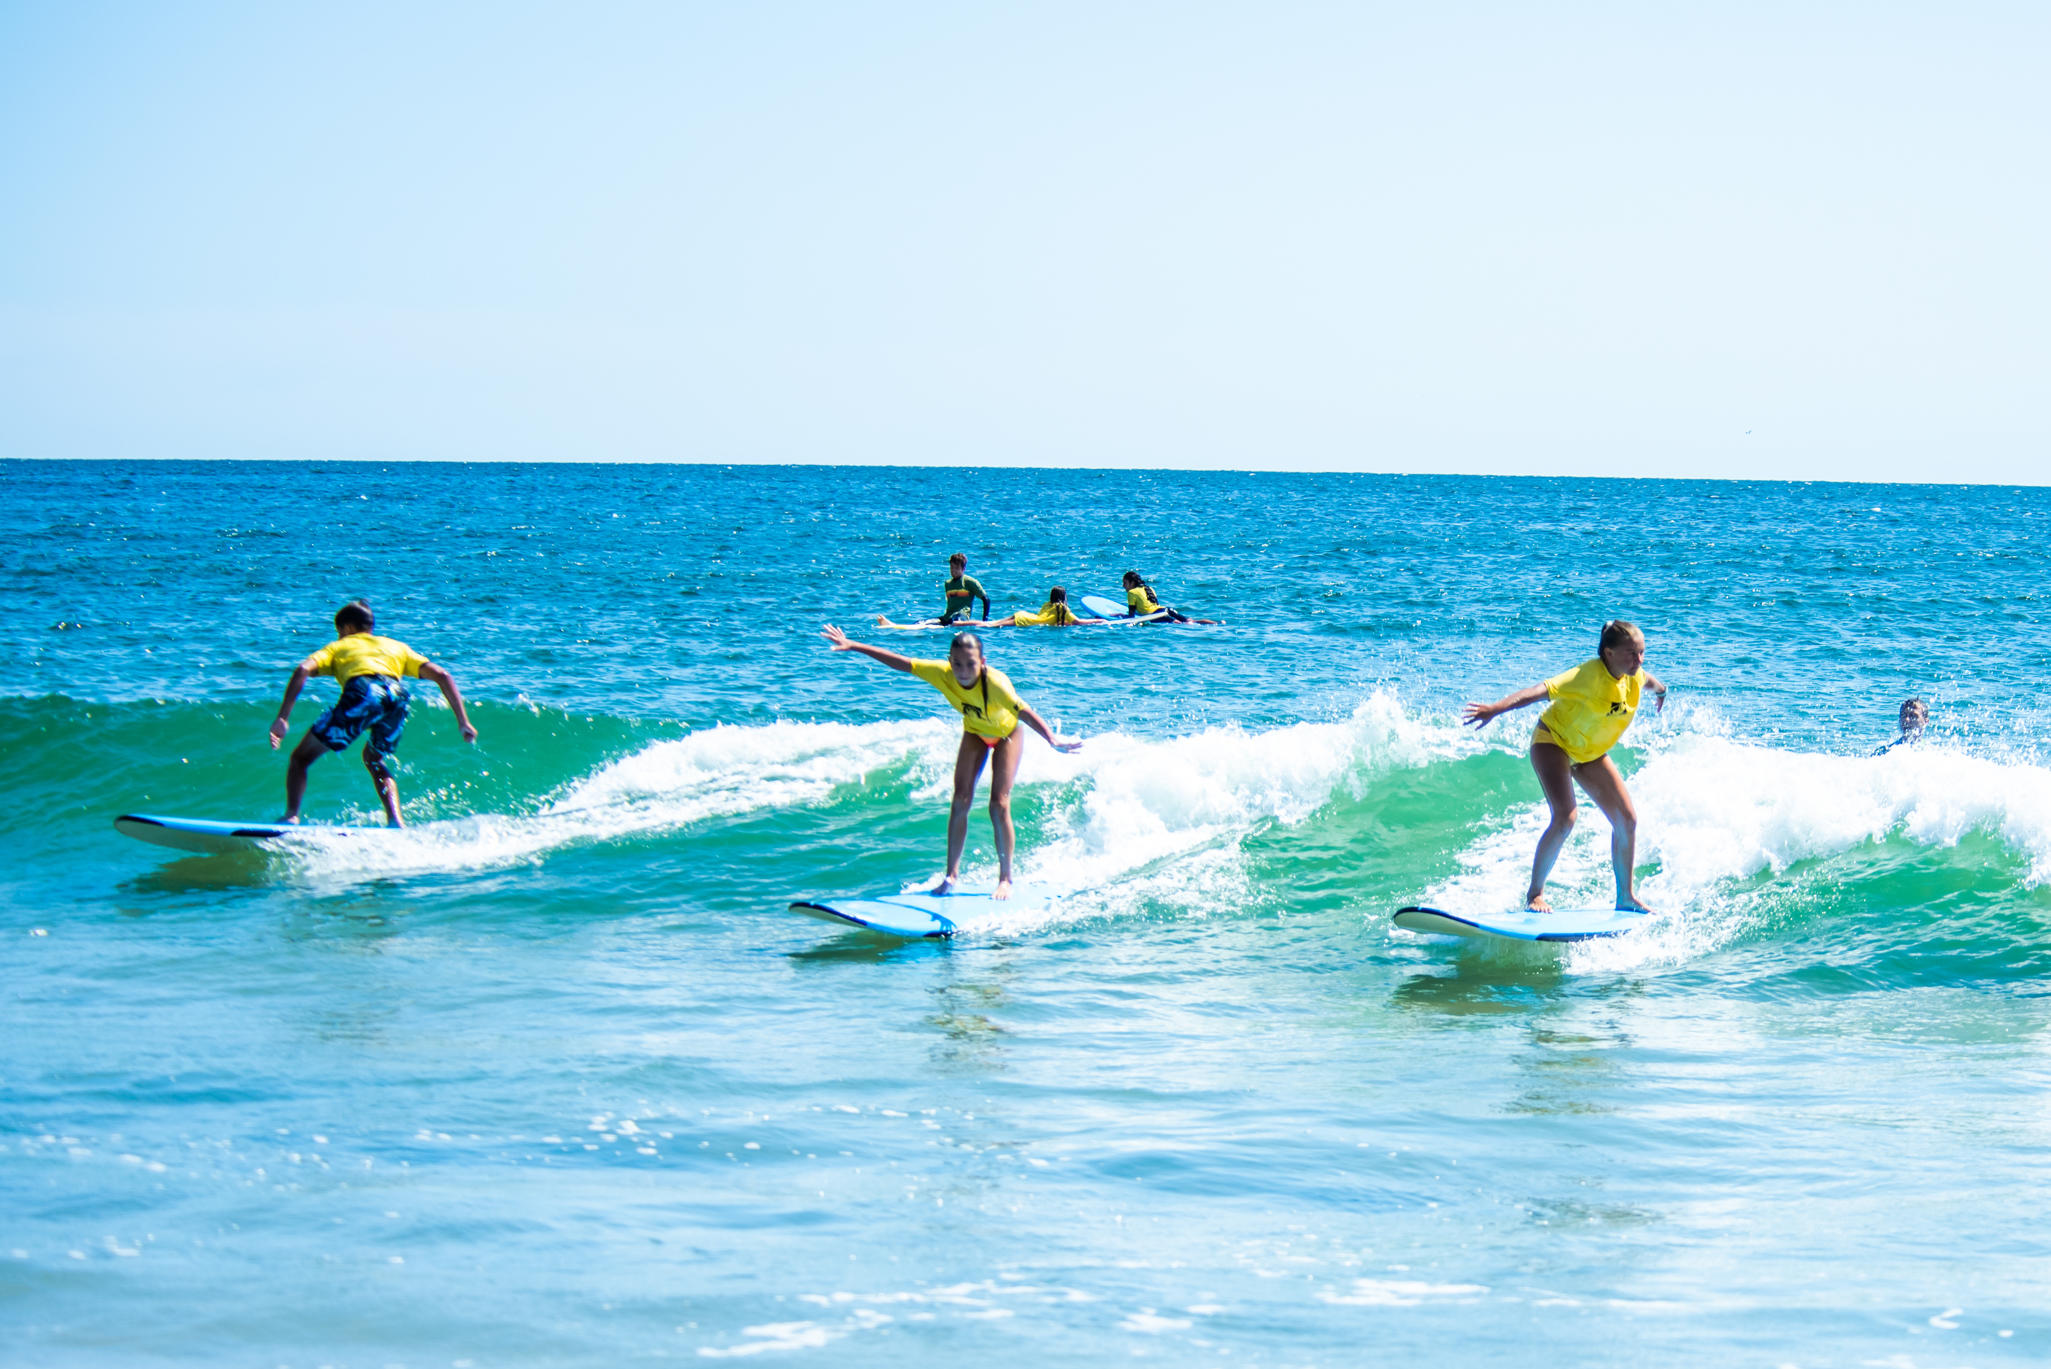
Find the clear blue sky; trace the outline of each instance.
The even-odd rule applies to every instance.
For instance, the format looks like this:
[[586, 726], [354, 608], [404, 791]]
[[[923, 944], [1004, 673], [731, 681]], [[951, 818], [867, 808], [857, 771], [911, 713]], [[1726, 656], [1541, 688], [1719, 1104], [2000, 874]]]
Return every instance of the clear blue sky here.
[[0, 7], [0, 455], [977, 463], [2043, 482], [2051, 467], [2051, 6], [2005, 5], [851, 4], [122, 5], [15, 1]]

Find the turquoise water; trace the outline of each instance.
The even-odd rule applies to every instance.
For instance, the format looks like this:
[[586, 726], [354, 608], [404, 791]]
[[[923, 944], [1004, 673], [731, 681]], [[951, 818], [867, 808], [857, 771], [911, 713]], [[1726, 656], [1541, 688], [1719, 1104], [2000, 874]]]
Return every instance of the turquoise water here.
[[[17, 798], [0, 872], [0, 1342], [20, 1364], [581, 1365], [596, 1362], [1450, 1364], [2034, 1365], [2051, 1356], [2051, 1263], [2036, 1202], [2050, 1176], [2051, 634], [2043, 575], [2051, 499], [2043, 490], [1260, 475], [785, 469], [0, 463], [0, 610], [9, 649], [0, 742]], [[1026, 873], [1074, 891], [1052, 914], [1008, 913], [947, 944], [870, 942], [787, 914], [791, 897], [897, 887], [938, 872], [954, 726], [931, 690], [824, 648], [815, 627], [928, 611], [957, 548], [1003, 609], [1038, 606], [1048, 584], [1107, 593], [1128, 565], [1222, 628], [999, 633], [990, 652], [1042, 712], [1090, 740], [1073, 758], [1029, 745], [1017, 805]], [[1482, 950], [1391, 930], [1401, 902], [1483, 906], [1516, 896], [1541, 816], [1516, 719], [1476, 736], [1455, 713], [1586, 658], [1610, 615], [1641, 621], [1673, 700], [1620, 753], [1642, 812], [1643, 893], [1664, 916], [1637, 938], [1564, 950]], [[319, 832], [271, 857], [189, 858], [120, 838], [108, 819], [127, 809], [260, 819], [280, 809], [283, 765], [262, 737], [286, 673], [359, 593], [395, 634], [457, 673], [483, 735], [472, 751], [426, 691], [399, 754], [411, 831], [374, 839]], [[350, 757], [315, 766], [308, 816], [327, 825], [374, 820], [371, 786]], [[1606, 894], [1606, 826], [1591, 811], [1560, 864], [1558, 894]], [[1907, 693], [1932, 702], [1928, 743], [1874, 760]], [[944, 635], [892, 634], [885, 644], [939, 654]], [[979, 812], [969, 867], [994, 860]]]

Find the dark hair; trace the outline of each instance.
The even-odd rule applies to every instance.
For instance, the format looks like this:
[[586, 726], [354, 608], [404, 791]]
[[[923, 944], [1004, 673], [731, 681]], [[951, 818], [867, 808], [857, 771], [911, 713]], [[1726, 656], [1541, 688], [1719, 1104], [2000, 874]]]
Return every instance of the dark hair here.
[[1643, 640], [1643, 633], [1635, 624], [1626, 620], [1612, 620], [1603, 624], [1599, 641], [1599, 651], [1609, 649], [1633, 639]]
[[375, 621], [373, 610], [366, 600], [356, 599], [345, 604], [334, 616], [334, 624], [339, 635], [348, 635], [357, 631], [374, 631]]
[[1143, 585], [1147, 583], [1137, 570], [1128, 570], [1122, 576], [1121, 583], [1128, 587], [1136, 585]]
[[981, 659], [987, 659], [982, 638], [977, 634], [970, 631], [965, 631], [956, 634], [950, 641], [950, 656], [954, 647], [966, 642], [974, 644]]
[[950, 566], [959, 563], [965, 567], [967, 559], [964, 553], [957, 552], [949, 555], [948, 562]]
[[1067, 603], [1067, 593], [1064, 587], [1055, 586], [1049, 589], [1049, 598], [1051, 602], [1060, 603]]

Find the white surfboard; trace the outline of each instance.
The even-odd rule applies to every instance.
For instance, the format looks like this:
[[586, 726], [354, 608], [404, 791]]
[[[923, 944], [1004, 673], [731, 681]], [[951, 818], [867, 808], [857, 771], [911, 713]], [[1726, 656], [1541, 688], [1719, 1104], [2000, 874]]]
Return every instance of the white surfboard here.
[[907, 938], [943, 938], [956, 934], [959, 924], [973, 916], [1044, 908], [1049, 899], [1031, 886], [1014, 884], [1009, 900], [993, 899], [994, 886], [959, 887], [945, 894], [912, 892], [793, 901], [791, 911], [832, 923]]
[[1481, 913], [1453, 913], [1427, 907], [1413, 906], [1397, 910], [1392, 919], [1397, 928], [1426, 934], [1533, 942], [1570, 942], [1626, 935], [1644, 926], [1652, 917], [1647, 913], [1601, 908], [1562, 908], [1546, 914], [1522, 909]]

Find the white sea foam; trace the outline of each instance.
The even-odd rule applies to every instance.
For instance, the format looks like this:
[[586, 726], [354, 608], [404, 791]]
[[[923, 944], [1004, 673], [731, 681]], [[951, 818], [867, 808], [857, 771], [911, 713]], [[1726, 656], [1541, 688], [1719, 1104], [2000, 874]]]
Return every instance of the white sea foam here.
[[[2051, 771], [2037, 764], [1928, 745], [1868, 757], [1785, 751], [1733, 739], [1707, 714], [1686, 730], [1670, 731], [1628, 783], [1639, 813], [1638, 863], [1658, 870], [1640, 881], [1641, 896], [1667, 916], [1627, 941], [1589, 945], [1574, 952], [1582, 964], [1688, 958], [1726, 941], [1747, 923], [1745, 904], [1729, 893], [1735, 882], [1893, 837], [1940, 848], [1976, 831], [1997, 839], [2025, 861], [2024, 883], [2035, 886], [2051, 878]], [[1533, 802], [1463, 852], [1461, 873], [1432, 890], [1428, 899], [1455, 907], [1510, 907], [1521, 903], [1536, 840], [1547, 819], [1543, 802]], [[1584, 795], [1577, 826], [1548, 886], [1555, 902], [1607, 904], [1613, 892], [1609, 863], [1609, 823]]]
[[1307, 818], [1343, 788], [1358, 794], [1379, 774], [1473, 753], [1481, 746], [1455, 727], [1418, 719], [1386, 692], [1366, 699], [1342, 722], [1296, 724], [1261, 732], [1223, 726], [1175, 740], [1146, 740], [1117, 733], [1099, 737], [1071, 757], [1029, 749], [1034, 773], [1020, 776], [1076, 786], [1079, 802], [1061, 817], [1054, 839], [1020, 858], [1019, 876], [1069, 894], [1046, 911], [1006, 913], [966, 922], [964, 932], [1016, 934], [1047, 923], [1128, 912], [1149, 903], [1200, 909], [1243, 904], [1250, 894], [1239, 857], [1240, 841], [1270, 823], [1296, 824]]
[[[1296, 724], [1261, 732], [1225, 726], [1180, 739], [1142, 739], [1115, 732], [1090, 738], [1081, 752], [1066, 756], [1029, 739], [1018, 779], [1022, 788], [1054, 793], [1053, 837], [1021, 853], [1019, 875], [1065, 891], [1100, 891], [1058, 910], [1058, 919], [1114, 912], [1149, 899], [1211, 907], [1244, 891], [1237, 860], [1237, 841], [1268, 822], [1299, 823], [1345, 785], [1357, 791], [1376, 773], [1472, 752], [1478, 745], [1451, 727], [1419, 721], [1387, 694], [1376, 694], [1341, 722]], [[958, 732], [944, 719], [859, 725], [780, 722], [760, 727], [718, 727], [649, 745], [572, 784], [533, 815], [472, 817], [368, 834], [313, 828], [291, 839], [297, 866], [318, 879], [356, 879], [499, 867], [534, 860], [561, 848], [678, 830], [707, 820], [828, 801], [836, 790], [908, 761], [917, 805], [938, 812], [948, 801]], [[1050, 915], [1006, 914], [970, 930], [1021, 931]], [[965, 872], [970, 879], [994, 877], [993, 867]], [[987, 850], [987, 829], [971, 848]]]
[[292, 853], [304, 872], [325, 878], [370, 878], [518, 864], [564, 847], [670, 831], [712, 818], [820, 802], [842, 785], [857, 783], [879, 770], [913, 757], [929, 767], [951, 763], [955, 736], [941, 719], [859, 725], [778, 722], [762, 727], [717, 727], [647, 746], [574, 783], [537, 813], [520, 816], [485, 815], [416, 825], [397, 832], [354, 833], [339, 829], [310, 828], [292, 837]]

